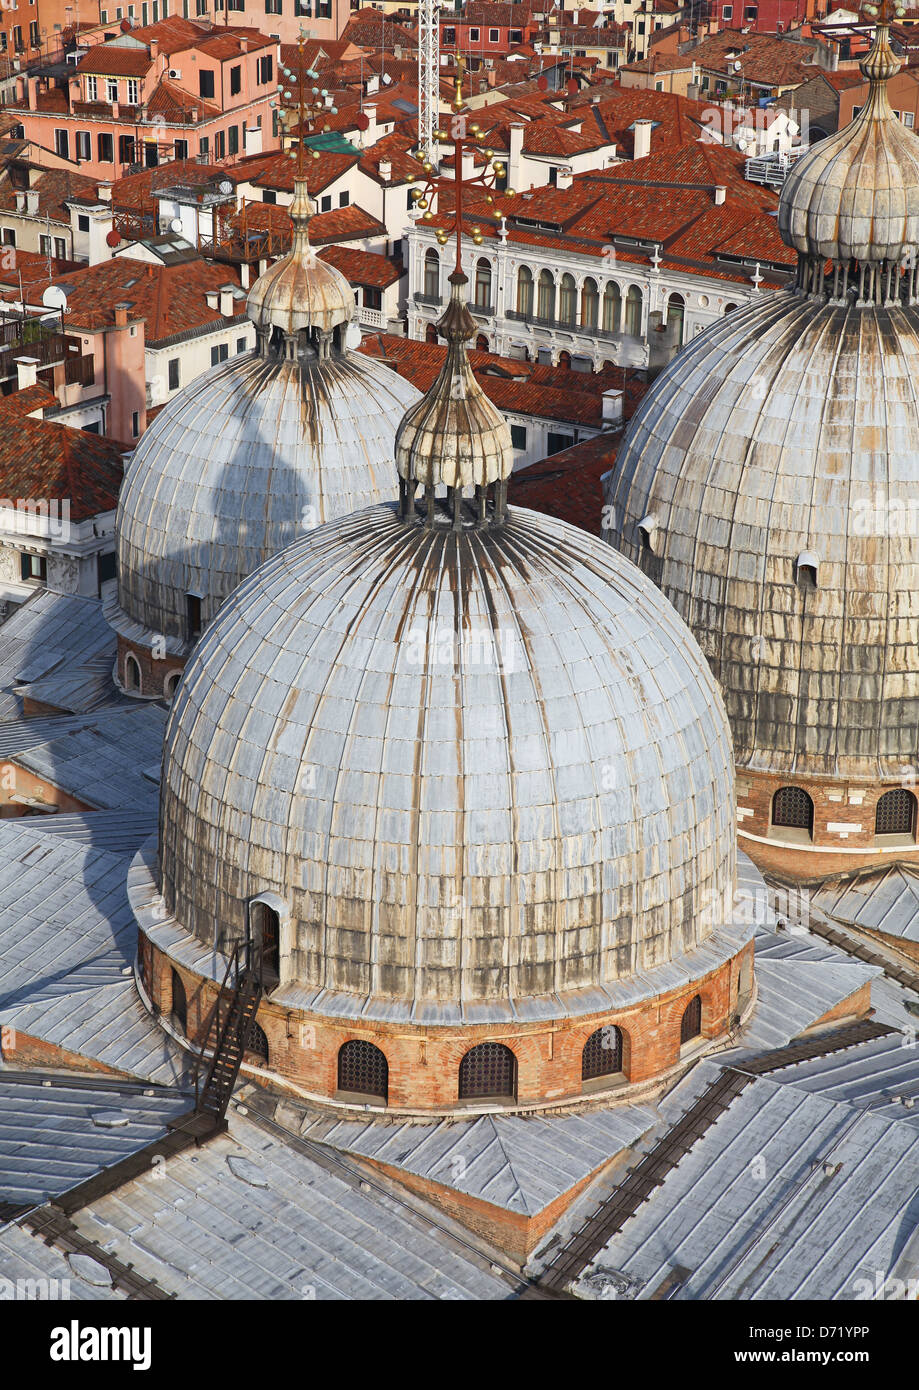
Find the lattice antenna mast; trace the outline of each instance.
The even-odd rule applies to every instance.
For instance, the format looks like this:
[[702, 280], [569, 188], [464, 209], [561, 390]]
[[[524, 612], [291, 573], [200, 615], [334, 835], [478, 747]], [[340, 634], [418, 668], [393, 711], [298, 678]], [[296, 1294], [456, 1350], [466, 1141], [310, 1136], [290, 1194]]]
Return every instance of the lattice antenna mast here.
[[[469, 114], [464, 108], [462, 89], [465, 72], [465, 62], [460, 56], [456, 63], [455, 93], [448, 130], [435, 129], [432, 137], [435, 144], [453, 144], [453, 178], [438, 173], [436, 160], [428, 160], [420, 149], [417, 156], [422, 160], [424, 173], [421, 179], [409, 178], [410, 183], [421, 182], [423, 187], [413, 189], [411, 195], [422, 221], [433, 221], [435, 214], [433, 206], [436, 199], [439, 225], [435, 233], [438, 244], [445, 246], [454, 233], [456, 250], [455, 273], [462, 274], [461, 256], [463, 224], [465, 212], [464, 190], [473, 189], [483, 192], [485, 205], [496, 208], [502, 193], [498, 185], [506, 176], [507, 171], [505, 161], [490, 148], [482, 148], [485, 164], [476, 175], [466, 176], [464, 172], [464, 152], [483, 145], [485, 135], [477, 123], [469, 120]], [[440, 193], [452, 193], [454, 201], [453, 213], [441, 208]], [[474, 244], [482, 245], [483, 237], [480, 227], [474, 226], [470, 229]], [[502, 195], [513, 199], [515, 190], [506, 188]]]
[[440, 0], [418, 0], [418, 144], [422, 157], [428, 162], [436, 165], [439, 155], [434, 136], [439, 114], [439, 74], [440, 58], [438, 9]]

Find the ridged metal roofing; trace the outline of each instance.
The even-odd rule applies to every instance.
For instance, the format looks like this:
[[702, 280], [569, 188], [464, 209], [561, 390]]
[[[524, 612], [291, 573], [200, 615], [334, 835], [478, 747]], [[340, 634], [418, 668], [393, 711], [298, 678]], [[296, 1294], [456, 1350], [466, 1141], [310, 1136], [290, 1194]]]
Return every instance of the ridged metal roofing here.
[[394, 438], [402, 414], [419, 396], [415, 388], [382, 365], [350, 351], [309, 363], [247, 353], [202, 374], [163, 408], [136, 448], [120, 495], [118, 514], [118, 605], [105, 616], [129, 637], [145, 630], [185, 643], [187, 593], [200, 595], [202, 622], [210, 622], [224, 598], [258, 565], [309, 528], [366, 505], [395, 497]]
[[[916, 654], [919, 641], [919, 531], [914, 523], [919, 425], [919, 309], [841, 306], [781, 290], [734, 313], [690, 342], [662, 374], [635, 414], [604, 489], [608, 539], [653, 577], [692, 629], [720, 682], [731, 723], [738, 766], [794, 773], [900, 778], [915, 761], [919, 740], [919, 686]], [[817, 558], [817, 586], [801, 582], [796, 561], [808, 552]], [[640, 522], [649, 523], [649, 545], [639, 535]]]
[[241, 585], [201, 641], [181, 683], [167, 730], [161, 810], [161, 866], [167, 908], [207, 948], [242, 937], [248, 897], [269, 889], [288, 903], [293, 923], [281, 979], [341, 993], [344, 1013], [381, 998], [402, 1009], [420, 1003], [490, 1009], [493, 1003], [601, 986], [709, 947], [734, 884], [733, 771], [728, 733], [718, 690], [690, 634], [651, 584], [597, 539], [535, 513], [514, 509], [505, 528], [454, 533], [403, 523], [389, 506], [342, 518], [289, 547]]

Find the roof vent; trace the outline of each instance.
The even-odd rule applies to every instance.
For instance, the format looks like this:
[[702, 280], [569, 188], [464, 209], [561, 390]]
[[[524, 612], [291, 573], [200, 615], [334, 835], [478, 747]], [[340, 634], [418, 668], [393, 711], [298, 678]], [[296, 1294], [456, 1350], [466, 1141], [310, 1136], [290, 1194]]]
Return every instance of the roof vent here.
[[819, 565], [819, 558], [815, 552], [803, 552], [798, 555], [796, 562], [796, 579], [799, 584], [814, 588], [818, 587]]
[[653, 513], [647, 515], [637, 523], [642, 549], [656, 554], [658, 549], [659, 523], [657, 516]]

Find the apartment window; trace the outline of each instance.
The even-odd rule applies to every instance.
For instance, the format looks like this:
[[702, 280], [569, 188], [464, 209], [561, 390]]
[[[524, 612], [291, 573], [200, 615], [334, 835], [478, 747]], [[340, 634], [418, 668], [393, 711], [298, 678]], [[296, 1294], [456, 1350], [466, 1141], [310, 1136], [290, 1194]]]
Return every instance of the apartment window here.
[[443, 42], [445, 46], [455, 46], [456, 34], [455, 28], [445, 28], [443, 32]]
[[661, 93], [664, 89], [664, 84], [662, 80], [657, 80], [655, 83], [655, 90]]
[[495, 28], [491, 28], [489, 31], [489, 42], [496, 45], [500, 40], [500, 34], [499, 30]]
[[225, 132], [220, 131], [215, 133], [214, 140], [214, 156], [216, 160], [225, 159], [226, 149]]
[[136, 439], [139, 435], [139, 412], [136, 411], [132, 413], [132, 437]]
[[733, 5], [722, 6], [722, 21], [729, 21], [732, 19], [733, 11]]
[[317, 0], [316, 16], [319, 18], [332, 18], [332, 0]]
[[241, 91], [241, 65], [236, 65], [230, 69], [230, 96], [238, 95]]
[[54, 253], [57, 259], [66, 259], [67, 253], [66, 241], [62, 238], [54, 238]]
[[12, 31], [13, 43], [15, 49], [20, 52], [24, 49], [21, 26], [18, 25], [13, 27]]
[[199, 95], [203, 98], [213, 98], [215, 94], [215, 76], [213, 71], [201, 71], [199, 74]]
[[332, 201], [331, 195], [324, 195], [321, 200], [320, 209], [323, 212], [331, 211]]
[[47, 578], [47, 559], [43, 556], [21, 553], [21, 578], [25, 581], [36, 581], [45, 582]]
[[188, 142], [184, 139], [178, 139], [174, 141], [174, 156], [175, 160], [186, 160], [188, 157]]
[[75, 136], [76, 150], [76, 157], [78, 161], [88, 161], [92, 158], [91, 147], [91, 137], [89, 132], [85, 131], [77, 131]]
[[116, 79], [106, 79], [106, 100], [110, 103], [116, 103], [118, 100], [118, 83]]
[[915, 117], [913, 112], [905, 111], [902, 118], [905, 126], [909, 128], [914, 128]]
[[204, 136], [199, 139], [199, 152], [202, 158], [206, 160], [209, 155], [209, 137]]
[[180, 359], [177, 358], [168, 360], [168, 388], [171, 392], [180, 388]]
[[211, 348], [211, 365], [213, 366], [227, 360], [229, 355], [229, 347], [228, 343], [222, 343]]
[[547, 442], [546, 451], [548, 456], [572, 447], [576, 441], [573, 435], [549, 431], [547, 435]]
[[108, 12], [105, 10], [100, 10], [100, 21], [102, 25], [106, 25], [108, 22]]
[[339, 194], [339, 207], [342, 208], [348, 206], [350, 202], [350, 196], [348, 192], [344, 191]]
[[16, 247], [16, 240], [15, 231], [10, 228], [2, 228], [2, 243], [7, 246]]
[[751, 23], [756, 21], [758, 12], [757, 7], [753, 6], [746, 6], [744, 13], [745, 22]]
[[239, 150], [239, 127], [235, 125], [228, 128], [228, 154], [233, 155], [237, 154]]
[[89, 232], [90, 228], [90, 220], [88, 215], [78, 215], [77, 222], [77, 229], [81, 232]]
[[102, 163], [112, 163], [114, 154], [113, 135], [109, 133], [100, 133], [97, 138], [98, 161]]
[[267, 55], [258, 59], [257, 70], [257, 79], [259, 84], [263, 85], [272, 81], [273, 77], [273, 60], [271, 55]]
[[262, 201], [267, 204], [277, 204], [277, 195], [275, 190], [267, 189], [262, 189]]
[[480, 29], [476, 27], [477, 28], [470, 28], [469, 33], [469, 41], [472, 43], [478, 42], [480, 38]]
[[[31, 22], [29, 27], [30, 31], [30, 45], [35, 48], [40, 47], [40, 41], [39, 26], [37, 22]], [[34, 3], [34, 0], [30, 0], [30, 3]]]
[[55, 150], [58, 156], [65, 158], [69, 158], [69, 138], [67, 129], [59, 129], [55, 131]]
[[243, 354], [247, 349], [247, 341], [245, 337], [243, 337], [236, 340], [236, 354]]
[[52, 249], [52, 237], [45, 235], [41, 235], [39, 238], [39, 249], [41, 255], [51, 255]]
[[118, 143], [118, 156], [120, 164], [133, 164], [135, 160], [135, 142], [133, 136], [120, 135]]
[[365, 286], [363, 290], [363, 297], [364, 307], [376, 310], [382, 310], [382, 293], [381, 289], [377, 287]]
[[516, 29], [511, 29], [509, 32], [509, 42], [512, 44], [520, 44], [523, 40], [522, 30]]
[[280, 15], [283, 13], [282, 6], [282, 0], [265, 0], [265, 13], [271, 15]]
[[312, 13], [312, 8], [310, 0], [294, 0], [294, 12], [295, 16], [302, 16], [311, 17]]
[[526, 450], [527, 446], [527, 430], [525, 426], [511, 424], [511, 438], [513, 448], [517, 450]]
[[7, 51], [8, 43], [8, 37], [5, 31], [0, 31], [0, 53], [4, 53]]
[[139, 102], [139, 81], [136, 79], [128, 79], [127, 84], [127, 103], [135, 107]]

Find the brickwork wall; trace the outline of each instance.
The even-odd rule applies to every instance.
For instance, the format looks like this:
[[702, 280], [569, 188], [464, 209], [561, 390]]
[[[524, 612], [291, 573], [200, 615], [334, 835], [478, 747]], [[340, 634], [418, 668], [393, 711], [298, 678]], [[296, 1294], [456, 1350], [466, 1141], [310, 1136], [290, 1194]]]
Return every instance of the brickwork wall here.
[[[173, 673], [181, 674], [184, 667], [184, 658], [171, 656], [165, 659], [160, 660], [153, 657], [149, 648], [130, 641], [119, 634], [117, 653], [117, 673], [119, 682], [125, 690], [153, 699], [163, 699], [166, 679]], [[137, 661], [140, 669], [140, 691], [131, 686], [127, 678], [126, 659], [129, 654], [133, 655]]]
[[[500, 1042], [511, 1048], [518, 1061], [518, 1103], [574, 1099], [583, 1095], [582, 1052], [589, 1035], [611, 1024], [622, 1030], [624, 1079], [635, 1085], [652, 1081], [677, 1065], [680, 1058], [680, 1025], [685, 1008], [697, 992], [702, 997], [702, 1037], [715, 1038], [725, 1033], [737, 1011], [742, 963], [752, 951], [752, 942], [737, 957], [690, 985], [628, 1009], [547, 1025], [472, 1026], [439, 1029], [383, 1023], [364, 1025], [286, 1010], [265, 1001], [259, 1009], [258, 1022], [269, 1040], [269, 1068], [308, 1090], [332, 1098], [337, 1092], [338, 1051], [349, 1039], [363, 1039], [379, 1047], [386, 1054], [389, 1070], [389, 1104], [396, 1107], [441, 1109], [457, 1105], [460, 1062], [467, 1051], [481, 1042]], [[216, 997], [215, 985], [179, 968], [187, 999], [189, 1036], [198, 1041]], [[154, 947], [152, 951], [152, 998], [155, 1008], [169, 1015], [172, 1008], [172, 962]]]
[[[877, 804], [883, 794], [898, 787], [899, 783], [869, 784], [758, 773], [740, 769], [737, 776], [739, 846], [763, 872], [774, 872], [796, 880], [834, 875], [868, 865], [879, 867], [900, 858], [919, 862], [919, 845], [896, 845], [876, 839], [874, 831]], [[810, 843], [797, 843], [778, 826], [770, 838], [772, 804], [775, 793], [784, 786], [802, 787], [814, 801], [813, 836]], [[846, 835], [827, 827], [845, 824], [853, 826]], [[842, 852], [820, 853], [821, 847]], [[749, 837], [770, 837], [767, 843]]]
[[59, 1046], [34, 1037], [11, 1027], [4, 1026], [0, 1031], [0, 1049], [4, 1063], [14, 1068], [43, 1070], [62, 1069], [102, 1074], [109, 1077], [123, 1074], [94, 1059], [67, 1050]]

